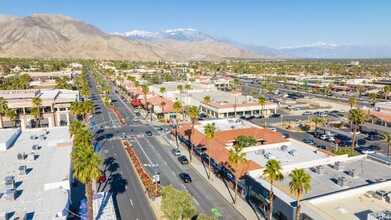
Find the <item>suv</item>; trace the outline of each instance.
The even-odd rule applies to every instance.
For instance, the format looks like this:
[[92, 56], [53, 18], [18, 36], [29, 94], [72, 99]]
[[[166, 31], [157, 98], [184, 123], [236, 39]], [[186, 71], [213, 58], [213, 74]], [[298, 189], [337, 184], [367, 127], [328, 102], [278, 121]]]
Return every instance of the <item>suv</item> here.
[[306, 112], [302, 113], [302, 115], [312, 115], [312, 112], [308, 111], [304, 111]]
[[192, 180], [189, 174], [185, 173], [180, 173], [179, 176], [181, 180], [185, 183], [191, 183], [192, 181]]
[[181, 154], [180, 150], [177, 148], [175, 148], [171, 150], [172, 154], [176, 156], [180, 156]]
[[190, 163], [189, 162], [186, 156], [184, 155], [178, 157], [178, 161], [183, 165]]
[[277, 118], [282, 116], [279, 114], [273, 114], [268, 117], [273, 118]]
[[146, 135], [148, 136], [152, 136], [152, 132], [150, 131], [146, 131]]
[[310, 139], [303, 139], [303, 142], [307, 144], [314, 145], [315, 145], [314, 141]]
[[369, 135], [366, 139], [370, 141], [376, 141], [380, 140], [380, 137], [376, 135]]

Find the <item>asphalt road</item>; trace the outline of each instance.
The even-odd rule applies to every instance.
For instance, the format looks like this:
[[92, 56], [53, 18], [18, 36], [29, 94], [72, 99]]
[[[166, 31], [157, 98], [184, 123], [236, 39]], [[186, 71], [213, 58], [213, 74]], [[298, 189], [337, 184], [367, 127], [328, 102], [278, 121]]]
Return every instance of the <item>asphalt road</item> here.
[[[105, 156], [113, 157], [120, 165], [118, 171], [128, 183], [132, 182], [132, 187], [126, 188], [124, 193], [118, 194], [119, 210], [123, 219], [131, 219], [127, 216], [146, 216], [144, 217], [136, 217], [136, 219], [150, 219], [151, 210], [145, 202], [147, 202], [143, 193], [135, 184], [141, 187], [139, 183], [135, 181], [137, 178], [131, 167], [130, 163], [122, 146], [118, 146], [121, 136], [126, 136], [133, 146], [133, 148], [147, 172], [152, 176], [156, 172], [160, 173], [160, 181], [163, 186], [171, 184], [176, 188], [180, 190], [186, 189], [195, 199], [195, 205], [198, 211], [212, 216], [211, 208], [216, 208], [223, 215], [222, 219], [243, 219], [242, 215], [231, 206], [226, 199], [221, 196], [210, 184], [189, 165], [181, 165], [175, 156], [170, 153], [172, 148], [162, 137], [163, 133], [158, 132], [151, 126], [143, 120], [136, 122], [132, 121], [136, 114], [121, 100], [119, 96], [113, 92], [110, 94], [110, 98], [127, 122], [125, 126], [121, 126], [113, 113], [108, 112], [98, 96], [98, 92], [94, 85], [90, 90], [96, 95], [93, 99], [99, 109], [97, 114], [90, 119], [103, 127], [96, 129], [96, 137], [102, 145], [101, 153]], [[191, 176], [193, 182], [185, 184], [179, 179], [178, 173], [185, 172]], [[146, 131], [152, 131], [153, 136], [149, 137], [146, 136]], [[107, 156], [102, 152], [106, 149], [110, 150]], [[129, 208], [130, 199], [132, 200], [133, 206]], [[143, 210], [138, 208], [141, 206], [147, 207]]]

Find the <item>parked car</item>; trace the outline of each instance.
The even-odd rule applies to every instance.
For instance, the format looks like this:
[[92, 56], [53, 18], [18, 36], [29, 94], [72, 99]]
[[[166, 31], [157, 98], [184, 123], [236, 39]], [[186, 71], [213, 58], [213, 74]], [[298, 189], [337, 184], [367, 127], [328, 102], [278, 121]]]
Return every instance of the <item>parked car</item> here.
[[[355, 135], [356, 133], [356, 135], [362, 133], [360, 131], [356, 131]], [[353, 135], [354, 133], [354, 131], [351, 131], [348, 133]]]
[[319, 138], [322, 134], [318, 132], [315, 132], [313, 136], [316, 138]]
[[284, 133], [283, 136], [285, 138], [289, 138], [291, 136], [287, 133]]
[[306, 112], [302, 113], [302, 115], [312, 115], [312, 112], [308, 111], [304, 111]]
[[289, 105], [285, 108], [288, 109], [294, 109], [294, 107], [290, 105]]
[[136, 116], [140, 116], [142, 115], [138, 112], [137, 111]]
[[365, 145], [367, 143], [365, 139], [358, 139], [357, 142], [358, 145]]
[[148, 136], [152, 136], [152, 132], [150, 131], [146, 131], [146, 135]]
[[314, 145], [315, 145], [314, 141], [310, 139], [303, 139], [303, 142], [307, 144]]
[[336, 139], [332, 136], [328, 136], [326, 140], [330, 142], [335, 142]]
[[316, 147], [320, 149], [326, 150], [327, 149], [326, 146], [322, 145], [317, 145]]
[[282, 116], [279, 114], [273, 114], [268, 117], [273, 118], [277, 118]]
[[185, 183], [191, 183], [192, 181], [192, 180], [189, 174], [185, 173], [180, 173], [179, 176], [181, 180]]
[[242, 116], [239, 118], [245, 120], [246, 118], [246, 116]]
[[348, 141], [345, 141], [338, 139], [339, 141], [338, 145], [342, 147], [351, 147], [352, 146], [352, 142]]
[[370, 141], [379, 141], [380, 139], [380, 137], [376, 135], [369, 135], [366, 139]]
[[138, 122], [140, 120], [136, 117], [134, 117], [133, 120], [134, 122]]
[[277, 131], [276, 128], [274, 128], [270, 127], [269, 129], [276, 132]]
[[381, 147], [377, 145], [373, 144], [368, 146], [370, 147], [369, 148], [375, 151], [380, 151], [381, 149]]
[[337, 139], [339, 139], [343, 141], [350, 141], [351, 139], [351, 138], [341, 134], [337, 134], [333, 136]]
[[175, 148], [171, 150], [172, 154], [176, 156], [180, 156], [181, 154], [180, 150], [176, 148]]
[[319, 138], [323, 140], [326, 140], [328, 137], [328, 135], [321, 135]]
[[247, 120], [251, 120], [255, 119], [255, 116], [251, 116], [247, 117]]
[[97, 183], [102, 183], [106, 182], [106, 176], [103, 172], [102, 175], [98, 178]]
[[184, 155], [178, 157], [178, 161], [183, 165], [190, 163], [189, 162], [186, 156]]
[[356, 148], [356, 152], [357, 151], [364, 154], [372, 153], [376, 153], [375, 152], [374, 150], [367, 147], [361, 147], [363, 146]]

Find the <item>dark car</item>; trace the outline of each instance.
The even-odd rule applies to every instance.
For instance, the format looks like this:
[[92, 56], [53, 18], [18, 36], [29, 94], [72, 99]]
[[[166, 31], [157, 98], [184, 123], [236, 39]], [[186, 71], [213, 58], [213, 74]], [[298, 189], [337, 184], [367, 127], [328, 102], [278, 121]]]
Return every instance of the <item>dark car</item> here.
[[380, 137], [376, 135], [369, 135], [366, 139], [370, 141], [379, 141], [380, 139]]
[[138, 112], [136, 112], [136, 116], [140, 116], [140, 113]]
[[273, 118], [277, 118], [282, 116], [279, 114], [273, 114], [268, 117]]
[[351, 147], [352, 146], [352, 142], [348, 141], [345, 141], [339, 139], [337, 139], [341, 141], [337, 144], [340, 146], [345, 147]]
[[307, 144], [314, 145], [315, 145], [314, 141], [310, 139], [303, 139], [303, 142]]
[[325, 150], [327, 149], [326, 146], [322, 145], [318, 145], [317, 148]]
[[185, 183], [191, 183], [192, 181], [192, 180], [189, 174], [185, 173], [180, 173], [179, 176], [181, 180]]
[[341, 134], [337, 134], [333, 136], [337, 139], [340, 139], [342, 141], [349, 141], [352, 139], [349, 137]]
[[358, 139], [357, 142], [358, 145], [365, 145], [367, 143], [365, 139]]
[[381, 149], [381, 147], [377, 145], [373, 144], [369, 146], [369, 148], [375, 151], [380, 151]]
[[146, 131], [146, 135], [148, 136], [152, 136], [152, 132], [150, 131]]
[[178, 157], [178, 161], [183, 165], [190, 163], [189, 162], [186, 156], [183, 155]]
[[255, 116], [251, 116], [247, 117], [247, 120], [251, 120], [255, 119]]
[[283, 136], [285, 138], [289, 138], [291, 136], [287, 133], [284, 133]]
[[315, 132], [313, 136], [316, 138], [321, 138], [319, 137], [323, 135], [324, 134], [317, 132]]
[[239, 118], [245, 120], [246, 118], [246, 116], [242, 116]]

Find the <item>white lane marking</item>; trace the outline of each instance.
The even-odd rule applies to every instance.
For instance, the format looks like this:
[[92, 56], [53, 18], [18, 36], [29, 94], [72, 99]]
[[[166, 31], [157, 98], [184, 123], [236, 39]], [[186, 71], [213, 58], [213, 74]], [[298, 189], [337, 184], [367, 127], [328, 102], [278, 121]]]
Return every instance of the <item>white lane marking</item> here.
[[199, 205], [198, 201], [194, 199], [195, 203], [198, 205]]
[[117, 156], [115, 152], [114, 154], [115, 158]]
[[127, 184], [125, 187], [126, 191], [127, 189]]
[[164, 162], [167, 166], [167, 162], [165, 161]]
[[186, 189], [185, 185], [182, 183], [182, 186]]
[[120, 172], [122, 176], [123, 174], [122, 170], [121, 172]]
[[140, 147], [146, 157], [151, 165], [154, 164], [152, 162], [143, 149], [143, 147], [141, 147], [141, 145], [137, 139], [135, 139], [135, 140]]
[[170, 172], [172, 172], [175, 177], [177, 175], [172, 171]]
[[132, 206], [133, 206], [133, 204], [132, 199], [129, 199]]
[[160, 157], [161, 157], [159, 153], [157, 151], [157, 155]]

